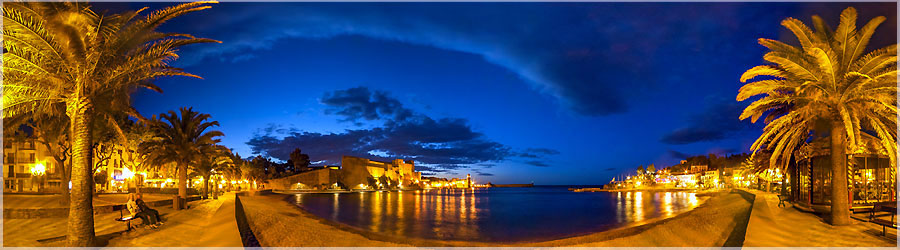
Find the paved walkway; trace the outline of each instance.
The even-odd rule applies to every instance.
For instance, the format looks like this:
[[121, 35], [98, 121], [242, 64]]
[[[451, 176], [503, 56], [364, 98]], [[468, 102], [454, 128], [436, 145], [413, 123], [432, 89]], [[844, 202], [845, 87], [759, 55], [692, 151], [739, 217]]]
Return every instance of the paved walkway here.
[[[184, 210], [176, 211], [169, 207], [155, 207], [160, 213], [165, 223], [157, 229], [151, 229], [142, 225], [137, 225], [136, 229], [126, 232], [125, 224], [114, 220], [120, 214], [112, 213], [95, 215], [95, 232], [100, 242], [107, 247], [196, 247], [205, 246], [228, 247], [242, 247], [241, 240], [234, 217], [234, 195], [230, 194], [214, 199], [189, 202], [189, 208]], [[66, 218], [43, 218], [41, 219], [12, 219], [4, 220], [4, 247], [19, 246], [52, 247], [64, 246], [64, 236], [66, 232]], [[141, 223], [139, 219], [134, 224]]]
[[897, 230], [888, 228], [887, 236], [881, 236], [882, 226], [867, 222], [852, 220], [852, 224], [847, 226], [832, 226], [815, 214], [800, 211], [789, 205], [779, 208], [777, 194], [767, 193], [755, 190], [747, 190], [756, 195], [744, 241], [744, 247], [888, 247], [897, 246]]

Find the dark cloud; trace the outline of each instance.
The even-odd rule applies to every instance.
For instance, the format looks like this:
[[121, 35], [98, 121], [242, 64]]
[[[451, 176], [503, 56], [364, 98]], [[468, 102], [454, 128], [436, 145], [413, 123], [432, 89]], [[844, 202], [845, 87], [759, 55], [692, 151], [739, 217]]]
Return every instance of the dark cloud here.
[[559, 154], [559, 151], [553, 149], [543, 148], [527, 148], [519, 155], [520, 157], [531, 158], [539, 158], [544, 157], [550, 155], [555, 155]]
[[386, 92], [380, 91], [373, 92], [364, 87], [351, 88], [351, 89], [335, 91], [330, 93], [326, 93], [319, 101], [331, 108], [326, 109], [326, 113], [340, 115], [346, 117], [344, 121], [351, 121], [356, 123], [359, 119], [370, 120], [389, 119], [399, 121], [407, 120], [412, 115], [412, 111], [403, 107], [399, 101], [389, 96]]
[[494, 174], [485, 172], [476, 171], [477, 176], [494, 176]]
[[[367, 129], [353, 129], [340, 133], [322, 133], [302, 132], [296, 129], [288, 129], [275, 125], [260, 129], [247, 143], [255, 153], [287, 161], [294, 148], [300, 148], [309, 155], [312, 161], [324, 164], [339, 164], [343, 155], [364, 157], [379, 160], [390, 160], [396, 158], [414, 160], [421, 171], [435, 173], [445, 173], [449, 171], [474, 167], [487, 168], [494, 166], [493, 162], [500, 162], [510, 158], [518, 157], [539, 159], [547, 155], [558, 154], [556, 150], [544, 148], [530, 148], [520, 152], [500, 143], [488, 139], [484, 134], [474, 131], [466, 119], [452, 118], [435, 119], [404, 108], [402, 104], [385, 93], [360, 87], [326, 93], [322, 103], [328, 105], [330, 110], [350, 121], [359, 119], [384, 121], [384, 126]], [[533, 159], [538, 164], [528, 163], [531, 165], [544, 167], [549, 166]]]
[[663, 136], [660, 141], [667, 144], [674, 144], [678, 145], [709, 141], [718, 141], [732, 135], [755, 128], [749, 120], [739, 120], [738, 118], [746, 105], [735, 101], [717, 97], [710, 97], [707, 101], [707, 109], [700, 113], [689, 117], [684, 127], [675, 130]]
[[549, 167], [550, 165], [543, 161], [531, 160], [533, 161], [526, 161], [525, 163], [529, 165], [540, 167]]
[[604, 170], [608, 172], [609, 171], [614, 171], [617, 169], [613, 168], [607, 168]]
[[668, 150], [668, 153], [673, 157], [677, 159], [686, 159], [692, 155], [673, 150]]

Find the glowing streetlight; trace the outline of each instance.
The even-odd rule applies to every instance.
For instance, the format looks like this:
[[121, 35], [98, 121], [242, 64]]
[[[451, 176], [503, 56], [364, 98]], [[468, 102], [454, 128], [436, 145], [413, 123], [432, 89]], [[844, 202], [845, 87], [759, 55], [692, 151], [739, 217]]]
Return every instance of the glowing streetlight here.
[[132, 178], [134, 175], [135, 174], [131, 171], [126, 167], [127, 168], [124, 168], [121, 176], [122, 178], [127, 179]]
[[45, 166], [41, 163], [36, 163], [30, 170], [33, 176], [43, 176], [46, 170]]

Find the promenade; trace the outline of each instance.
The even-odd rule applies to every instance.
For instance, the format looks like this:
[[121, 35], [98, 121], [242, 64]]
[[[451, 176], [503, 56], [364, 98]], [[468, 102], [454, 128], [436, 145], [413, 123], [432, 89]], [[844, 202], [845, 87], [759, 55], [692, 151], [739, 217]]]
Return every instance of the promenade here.
[[897, 246], [897, 229], [887, 228], [887, 236], [882, 236], [882, 227], [873, 223], [851, 219], [851, 225], [845, 226], [833, 226], [827, 223], [824, 218], [811, 213], [803, 212], [791, 207], [790, 203], [784, 207], [778, 207], [778, 198], [776, 194], [753, 190], [747, 190], [756, 195], [743, 246], [748, 247], [890, 247]]
[[[227, 194], [215, 199], [193, 201], [188, 203], [189, 208], [177, 211], [168, 206], [152, 207], [159, 211], [165, 223], [157, 229], [153, 229], [140, 225], [130, 231], [126, 231], [126, 224], [113, 220], [119, 217], [119, 213], [94, 214], [95, 231], [100, 246], [109, 247], [242, 247], [241, 240], [234, 217], [234, 194]], [[66, 218], [38, 218], [36, 219], [5, 219], [3, 224], [4, 236], [3, 246], [8, 247], [60, 247], [65, 246]], [[136, 224], [141, 223], [139, 219], [132, 222]]]

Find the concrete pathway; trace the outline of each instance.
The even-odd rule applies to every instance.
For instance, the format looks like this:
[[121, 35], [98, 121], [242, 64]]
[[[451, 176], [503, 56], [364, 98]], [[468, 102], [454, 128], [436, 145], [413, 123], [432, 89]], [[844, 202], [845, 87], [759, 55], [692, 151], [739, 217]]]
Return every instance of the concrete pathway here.
[[112, 238], [106, 246], [111, 247], [134, 247], [138, 246], [145, 247], [243, 247], [235, 218], [234, 207], [234, 194], [228, 194], [213, 200], [204, 200], [206, 203], [194, 204], [195, 207], [175, 213], [165, 219], [165, 223], [157, 229], [144, 228], [123, 234], [121, 236]]
[[[194, 201], [188, 203], [189, 209], [177, 211], [168, 206], [152, 207], [160, 212], [164, 224], [157, 229], [153, 229], [140, 225], [141, 220], [135, 220], [136, 228], [127, 232], [125, 224], [114, 220], [119, 217], [119, 213], [94, 214], [95, 232], [100, 243], [107, 247], [196, 247], [205, 246], [228, 247], [242, 247], [241, 241], [234, 215], [234, 195], [230, 194], [214, 199]], [[3, 247], [59, 247], [65, 245], [66, 223], [66, 218], [40, 218], [38, 219], [4, 219], [3, 224]]]
[[743, 247], [886, 247], [897, 246], [897, 229], [889, 229], [886, 236], [881, 236], [882, 230], [881, 226], [872, 223], [853, 220], [851, 225], [845, 226], [832, 226], [815, 214], [799, 211], [790, 205], [779, 208], [777, 194], [767, 193], [755, 190], [746, 190], [756, 195], [746, 233]]

